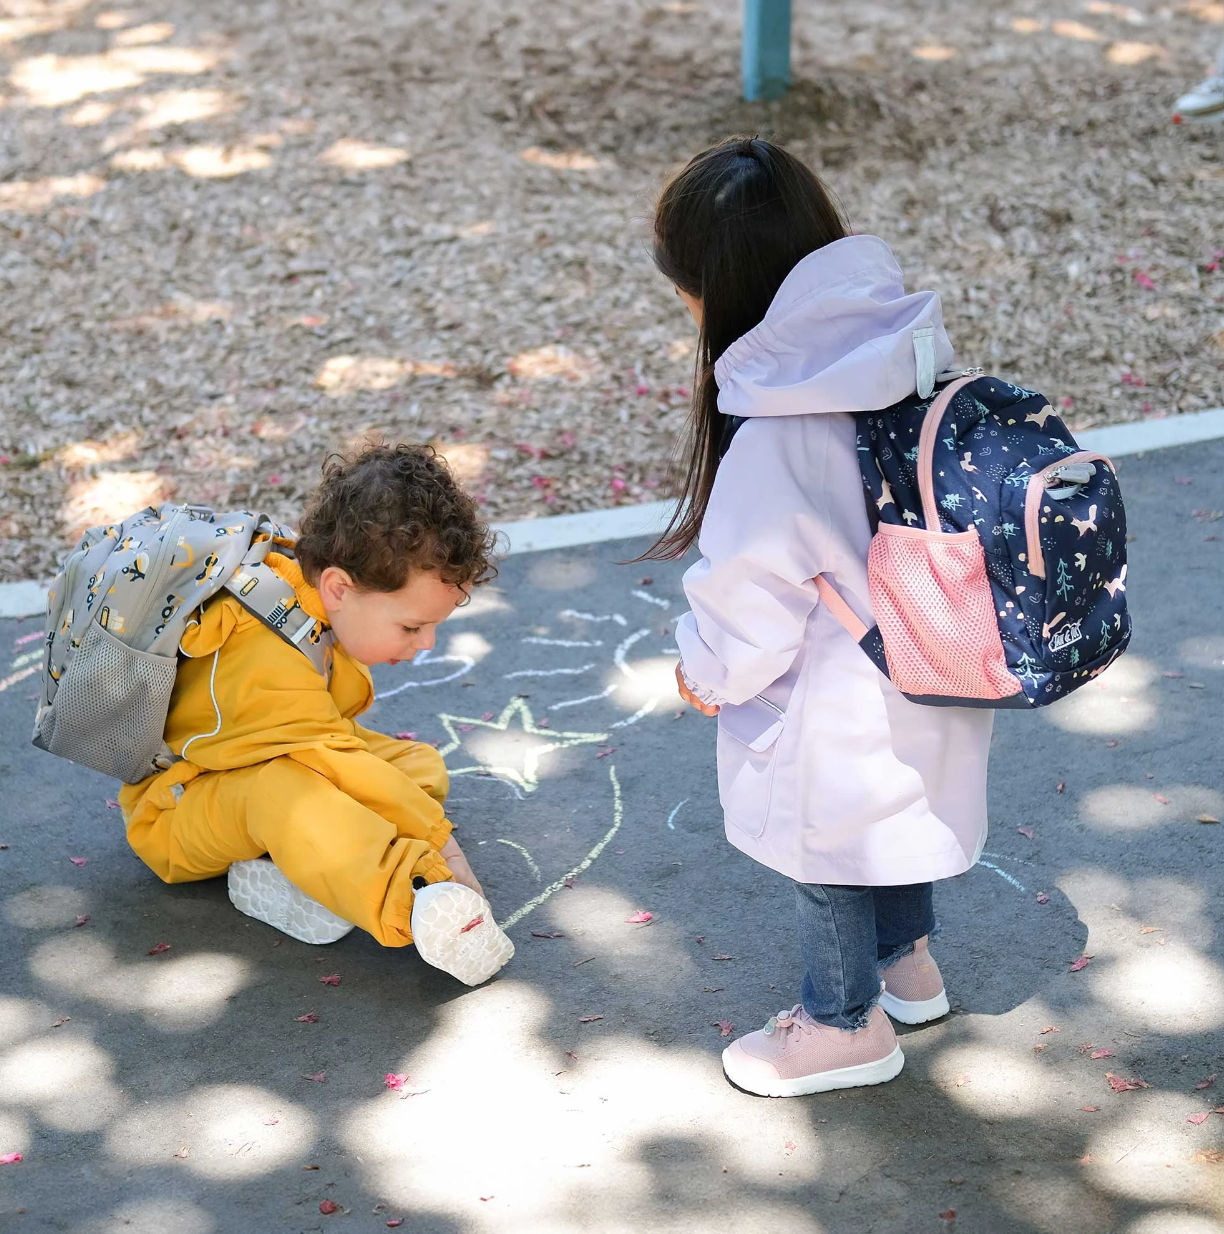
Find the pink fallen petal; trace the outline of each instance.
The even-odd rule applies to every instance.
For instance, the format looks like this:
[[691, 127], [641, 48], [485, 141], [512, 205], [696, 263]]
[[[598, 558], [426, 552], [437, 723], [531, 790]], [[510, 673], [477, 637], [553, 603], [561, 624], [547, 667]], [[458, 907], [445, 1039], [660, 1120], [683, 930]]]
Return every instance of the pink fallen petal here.
[[1187, 675], [1183, 672], [1167, 671], [1161, 674], [1163, 678], [1170, 679], [1183, 679]]
[[731, 1021], [725, 1020], [714, 1021], [714, 1026], [719, 1028], [721, 1036], [726, 1037], [730, 1036], [734, 1027]]
[[384, 1078], [384, 1082], [387, 1087], [394, 1091], [399, 1091], [405, 1087], [411, 1079], [410, 1075], [406, 1074], [387, 1073]]
[[599, 1021], [604, 1018], [603, 1014], [591, 1014], [578, 1017], [578, 1023], [589, 1023]]
[[1093, 957], [1086, 954], [1080, 956], [1070, 964], [1069, 972], [1077, 972], [1087, 967]]
[[1196, 1083], [1193, 1087], [1197, 1090], [1204, 1090], [1213, 1087], [1217, 1078], [1217, 1074], [1212, 1074], [1203, 1080]]
[[1106, 1073], [1105, 1077], [1114, 1093], [1133, 1091], [1151, 1087], [1148, 1083], [1140, 1078], [1134, 1078], [1128, 1079], [1120, 1077], [1112, 1073]]
[[1166, 796], [1155, 792], [1153, 795], [1156, 801], [1162, 805], [1166, 805], [1170, 804], [1170, 799]]
[[81, 927], [88, 923], [91, 919], [90, 915], [84, 914], [77, 917], [75, 923], [75, 927]]
[[1185, 1122], [1195, 1125], [1200, 1125], [1206, 1121], [1210, 1116], [1211, 1111], [1205, 1111], [1190, 1115], [1186, 1118]]
[[108, 809], [119, 809], [120, 807], [118, 800], [109, 799], [105, 801]]
[[20, 1152], [12, 1152], [4, 1154], [0, 1154], [0, 1165], [4, 1165], [17, 1164], [23, 1162], [23, 1154]]
[[1134, 280], [1139, 286], [1146, 290], [1154, 290], [1156, 286], [1155, 282], [1148, 274], [1141, 270], [1136, 269], [1133, 274]]
[[390, 1228], [395, 1228], [403, 1224], [404, 1218], [394, 1218], [386, 1220], [385, 1225]]
[[653, 918], [653, 913], [646, 911], [638, 911], [625, 919], [627, 924], [642, 924], [649, 923]]
[[1031, 841], [1034, 837], [1034, 829], [1031, 827], [1021, 826], [1017, 828], [1018, 833]]
[[1118, 740], [1115, 739], [1106, 741], [1106, 747], [1111, 749], [1116, 748], [1119, 744]]
[[1049, 901], [1049, 896], [1043, 892], [1038, 892], [1036, 895], [1036, 900], [1038, 904], [1047, 904]]
[[165, 941], [156, 943], [147, 953], [149, 956], [162, 954], [171, 949], [172, 945]]
[[537, 728], [546, 728], [550, 727], [550, 720], [546, 717], [537, 722]]
[[393, 734], [397, 740], [410, 741], [416, 741], [417, 737], [416, 733], [411, 731], [403, 731]]
[[1089, 1057], [1093, 1060], [1099, 1060], [1114, 1057], [1115, 1052], [1107, 1048], [1101, 1048], [1091, 1051]]
[[490, 711], [486, 711], [481, 717], [482, 721], [491, 721], [494, 717], [494, 713]]
[[320, 1213], [327, 1215], [333, 1214], [339, 1210], [339, 1205], [335, 1202], [329, 1199], [324, 1199], [318, 1205]]
[[1055, 792], [1061, 795], [1065, 792], [1066, 785], [1065, 781], [1060, 781], [1056, 784], [1055, 788]]
[[327, 1074], [325, 1070], [312, 1073], [301, 1073], [303, 1077], [313, 1082], [320, 1083], [326, 1083]]
[[1189, 485], [1193, 483], [1193, 477], [1177, 476], [1179, 477], [1174, 477], [1174, 483], [1181, 485]]
[[563, 886], [568, 889], [572, 889], [575, 885], [575, 880], [573, 876], [567, 876], [563, 881]]
[[315, 1012], [312, 1011], [294, 1018], [294, 1022], [313, 1024], [318, 1022], [320, 1016]]
[[647, 384], [641, 383], [635, 389], [635, 393], [640, 396], [646, 395], [650, 392], [650, 388]]
[[279, 486], [282, 482], [282, 476], [278, 473], [274, 473], [268, 476], [268, 484], [271, 486]]
[[1040, 1031], [1040, 1035], [1056, 1034], [1062, 1032], [1059, 1027], [1052, 1025], [1044, 1026]]
[[70, 862], [79, 868], [85, 866], [87, 863], [88, 859], [84, 857], [74, 857], [69, 857]]
[[618, 747], [612, 747], [603, 750], [599, 750], [596, 755], [597, 759], [604, 759], [617, 752]]
[[319, 982], [329, 986], [336, 987], [341, 984], [341, 976], [338, 974], [333, 974], [329, 975], [317, 977]]
[[721, 953], [713, 956], [712, 959], [715, 961], [729, 961], [734, 960], [735, 957], [729, 954]]
[[1098, 1106], [1090, 1105], [1086, 1105], [1080, 1108], [1084, 1112], [1100, 1112], [1100, 1107]]

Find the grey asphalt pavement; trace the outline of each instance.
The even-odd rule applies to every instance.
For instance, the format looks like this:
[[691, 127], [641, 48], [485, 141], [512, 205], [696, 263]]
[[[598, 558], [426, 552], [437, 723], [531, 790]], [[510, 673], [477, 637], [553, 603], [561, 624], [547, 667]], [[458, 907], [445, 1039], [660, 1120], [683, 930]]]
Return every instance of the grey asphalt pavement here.
[[1000, 713], [991, 772], [992, 833], [981, 865], [936, 889], [942, 933], [935, 946], [954, 1006], [946, 1020], [903, 1033], [907, 1068], [888, 1086], [787, 1101], [758, 1100], [730, 1088], [721, 1075], [722, 1022], [744, 1032], [795, 1000], [799, 974], [787, 882], [736, 853], [723, 838], [714, 782], [713, 723], [681, 709], [671, 687], [671, 625], [682, 608], [679, 565], [620, 565], [643, 541], [511, 557], [495, 586], [446, 626], [428, 662], [379, 671], [374, 726], [435, 741], [447, 752], [458, 833], [519, 951], [500, 978], [475, 991], [358, 933], [324, 949], [298, 944], [232, 910], [222, 881], [165, 887], [126, 848], [111, 783], [28, 745], [38, 621], [0, 622], [0, 1155], [21, 1151], [22, 1163], [0, 1166], [0, 1230], [138, 1234], [402, 1229], [413, 1234], [619, 1234], [977, 1232], [996, 1234], [1224, 1234], [1224, 1112], [1224, 993], [1223, 825], [1224, 771], [1224, 442], [1125, 458], [1120, 466], [1133, 536], [1128, 592], [1137, 624], [1131, 652], [1099, 682], [1043, 714]]

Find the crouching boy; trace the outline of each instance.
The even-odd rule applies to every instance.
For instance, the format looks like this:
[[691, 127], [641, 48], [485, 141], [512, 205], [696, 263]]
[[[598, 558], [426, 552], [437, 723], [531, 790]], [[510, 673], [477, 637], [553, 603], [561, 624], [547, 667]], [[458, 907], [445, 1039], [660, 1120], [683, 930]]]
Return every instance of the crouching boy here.
[[473, 986], [493, 975], [514, 953], [452, 833], [444, 808], [448, 782], [443, 760], [432, 746], [390, 738], [362, 727], [356, 718], [374, 702], [370, 665], [405, 661], [434, 645], [436, 626], [491, 575], [492, 534], [476, 517], [475, 506], [429, 447], [373, 445], [352, 456], [330, 460], [306, 510], [297, 542], [267, 554], [266, 563], [286, 585], [286, 602], [330, 629], [324, 670], [231, 595], [221, 591], [187, 624], [165, 730], [165, 742], [179, 761], [119, 793], [129, 842], [144, 862], [168, 884], [228, 875], [231, 899], [240, 910], [305, 942], [331, 942], [357, 925], [391, 948], [415, 943], [423, 959]]

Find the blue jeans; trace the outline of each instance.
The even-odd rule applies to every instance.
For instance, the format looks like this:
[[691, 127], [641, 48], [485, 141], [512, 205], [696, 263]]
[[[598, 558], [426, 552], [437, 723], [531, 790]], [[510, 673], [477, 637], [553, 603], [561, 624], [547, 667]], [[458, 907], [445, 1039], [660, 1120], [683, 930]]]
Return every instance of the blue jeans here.
[[934, 932], [935, 924], [931, 883], [896, 886], [861, 886], [796, 883], [800, 951], [806, 970], [801, 987], [801, 1001], [806, 1011], [822, 1024], [849, 1030], [864, 1026], [880, 995], [880, 969], [911, 952], [915, 941]]

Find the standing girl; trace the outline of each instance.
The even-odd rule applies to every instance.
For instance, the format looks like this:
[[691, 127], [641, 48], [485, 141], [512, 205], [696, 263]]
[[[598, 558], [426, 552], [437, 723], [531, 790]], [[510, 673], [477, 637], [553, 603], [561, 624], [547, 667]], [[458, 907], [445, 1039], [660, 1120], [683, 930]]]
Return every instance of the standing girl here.
[[931, 882], [965, 872], [977, 860], [986, 836], [986, 778], [992, 711], [914, 705], [897, 692], [820, 600], [814, 578], [823, 573], [868, 627], [872, 622], [866, 570], [871, 529], [857, 460], [854, 412], [885, 408], [914, 393], [934, 335], [936, 373], [953, 359], [936, 293], [905, 294], [901, 271], [884, 241], [850, 233], [821, 180], [795, 157], [763, 139], [733, 139], [700, 153], [663, 191], [654, 220], [654, 258], [698, 322], [700, 341], [684, 501], [650, 556], [671, 559], [697, 544], [702, 556], [683, 579], [691, 610], [677, 626], [680, 694], [706, 715], [718, 714], [718, 779], [728, 838], [738, 849], [795, 881], [803, 975], [799, 1003], [730, 1045], [722, 1057], [727, 1078], [753, 1094], [790, 1096], [888, 1081], [905, 1063], [888, 1016], [914, 1025], [946, 1014], [949, 1003], [926, 941], [935, 927]]

